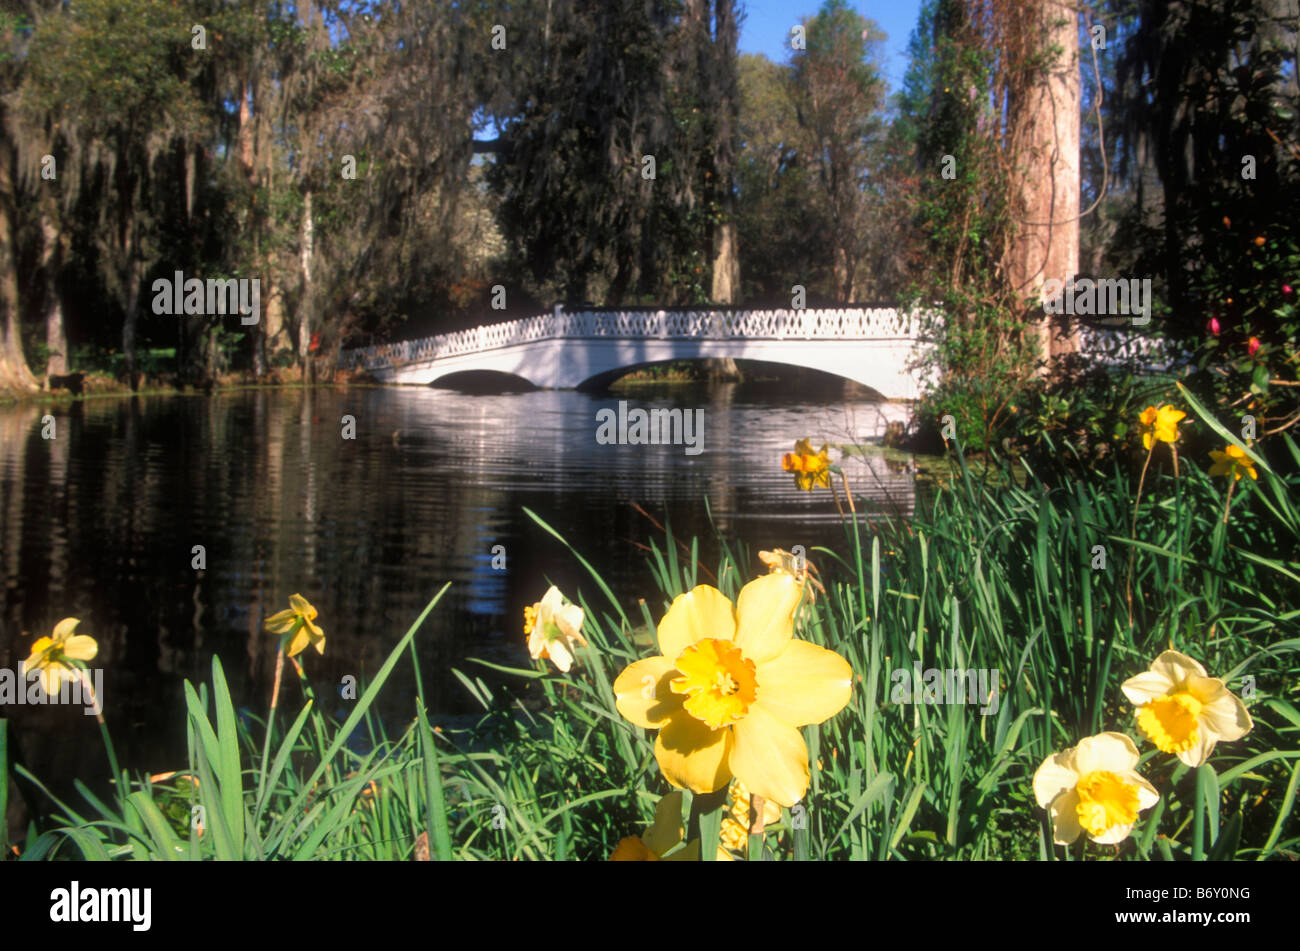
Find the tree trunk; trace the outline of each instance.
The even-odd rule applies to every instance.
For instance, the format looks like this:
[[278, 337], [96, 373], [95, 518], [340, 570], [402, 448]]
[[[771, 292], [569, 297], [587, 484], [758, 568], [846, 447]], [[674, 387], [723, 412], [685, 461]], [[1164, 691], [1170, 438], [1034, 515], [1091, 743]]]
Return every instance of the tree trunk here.
[[309, 188], [305, 193], [301, 228], [300, 255], [302, 282], [302, 291], [299, 304], [298, 349], [299, 361], [303, 371], [303, 380], [307, 382], [309, 363], [309, 348], [311, 336], [311, 315], [314, 302], [312, 279], [312, 269], [314, 249], [312, 210], [312, 193]]
[[52, 375], [65, 375], [68, 371], [68, 345], [63, 317], [61, 296], [58, 281], [62, 263], [61, 236], [50, 208], [45, 208], [42, 213], [43, 244], [41, 266], [44, 285], [44, 314], [48, 360], [45, 372], [46, 378]]
[[135, 259], [134, 244], [132, 240], [126, 270], [126, 312], [123, 327], [123, 351], [126, 363], [126, 369], [129, 387], [134, 391], [138, 389], [140, 381], [140, 374], [138, 370], [136, 333], [138, 316], [140, 281], [140, 266]]
[[855, 281], [856, 263], [850, 256], [848, 249], [842, 244], [838, 244], [834, 250], [835, 257], [834, 272], [835, 287], [839, 299], [839, 303], [846, 304], [853, 300], [855, 293]]
[[[28, 365], [22, 349], [16, 248], [14, 238], [15, 211], [12, 174], [13, 152], [12, 145], [0, 143], [0, 389], [16, 392], [34, 392], [40, 388]], [[0, 110], [0, 129], [4, 128], [4, 113]]]
[[717, 304], [735, 304], [739, 294], [739, 262], [736, 243], [736, 229], [734, 221], [727, 221], [714, 228], [714, 254], [712, 264], [712, 284], [711, 297]]
[[254, 167], [255, 150], [254, 145], [254, 129], [251, 110], [251, 84], [245, 79], [241, 85], [241, 95], [238, 114], [239, 118], [238, 139], [241, 170], [244, 176], [251, 182], [255, 180]]
[[[729, 305], [736, 303], [740, 293], [740, 273], [735, 220], [734, 177], [735, 156], [738, 144], [738, 86], [736, 60], [738, 25], [732, 0], [715, 0], [712, 43], [706, 52], [708, 60], [703, 71], [711, 78], [709, 98], [716, 100], [713, 107], [715, 128], [712, 177], [723, 219], [714, 226], [712, 238], [712, 275], [711, 298], [715, 303]], [[728, 357], [709, 361], [710, 379], [740, 381], [743, 377], [734, 359]], [[703, 2], [703, 31], [708, 32], [708, 2]]]
[[1043, 283], [1051, 278], [1063, 281], [1077, 273], [1079, 261], [1080, 139], [1080, 103], [1078, 15], [1074, 8], [1053, 0], [1037, 0], [1033, 35], [1040, 37], [1043, 52], [1058, 46], [1064, 53], [1051, 62], [1019, 103], [1013, 103], [1012, 162], [1024, 171], [1019, 197], [1020, 226], [1011, 248], [1008, 275], [1019, 297], [1031, 299], [1039, 313], [1034, 330], [1049, 373], [1061, 356], [1079, 350], [1079, 331], [1040, 312]]

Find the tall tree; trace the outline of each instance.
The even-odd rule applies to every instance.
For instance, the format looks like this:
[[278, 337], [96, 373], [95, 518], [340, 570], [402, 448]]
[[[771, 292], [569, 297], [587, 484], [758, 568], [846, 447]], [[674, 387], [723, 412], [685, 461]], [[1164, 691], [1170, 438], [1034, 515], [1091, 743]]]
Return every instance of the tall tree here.
[[21, 83], [27, 60], [25, 48], [32, 24], [32, 8], [25, 4], [7, 3], [0, 10], [0, 390], [31, 392], [38, 388], [23, 351], [20, 318], [17, 239], [17, 201], [15, 181], [19, 159], [17, 144], [19, 137], [9, 101]]
[[869, 237], [866, 225], [873, 196], [870, 184], [873, 147], [885, 128], [881, 114], [886, 86], [879, 66], [879, 50], [886, 38], [875, 23], [854, 12], [844, 0], [826, 0], [817, 15], [806, 23], [806, 49], [793, 52], [791, 78], [798, 120], [806, 138], [804, 147], [818, 171], [833, 255], [834, 297], [843, 302], [855, 299], [859, 269]]
[[204, 108], [190, 82], [204, 66], [202, 51], [194, 48], [194, 13], [184, 7], [145, 2], [118, 3], [113, 0], [87, 0], [68, 9], [56, 27], [37, 31], [30, 69], [32, 103], [71, 130], [80, 164], [81, 187], [96, 196], [100, 248], [106, 265], [104, 278], [123, 312], [122, 345], [128, 377], [134, 387], [139, 377], [137, 353], [141, 290], [150, 262], [156, 258], [161, 224], [168, 220], [163, 209], [178, 181], [185, 192], [191, 184], [182, 172], [187, 153], [198, 147], [204, 128]]
[[[1079, 24], [1076, 4], [1062, 0], [999, 0], [983, 24], [991, 48], [998, 51], [999, 60], [993, 76], [995, 109], [1004, 105], [1008, 121], [1003, 148], [1006, 161], [1016, 174], [1019, 187], [1012, 208], [1016, 226], [1006, 257], [1007, 276], [1015, 293], [1040, 305], [1043, 282], [1052, 279], [1063, 281], [1079, 272], [1080, 128]], [[1039, 347], [1049, 367], [1064, 354], [1079, 350], [1078, 330], [1041, 313], [1035, 327]]]

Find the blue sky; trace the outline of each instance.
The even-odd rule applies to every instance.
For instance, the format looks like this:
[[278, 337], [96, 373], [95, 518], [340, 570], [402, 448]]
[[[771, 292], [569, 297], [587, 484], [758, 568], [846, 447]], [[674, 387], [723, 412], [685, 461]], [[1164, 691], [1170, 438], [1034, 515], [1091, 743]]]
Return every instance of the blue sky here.
[[[739, 40], [739, 48], [742, 53], [761, 53], [776, 62], [783, 62], [788, 54], [785, 45], [791, 27], [806, 17], [814, 16], [822, 4], [822, 0], [742, 0], [745, 10], [745, 16]], [[906, 47], [917, 18], [921, 0], [852, 0], [849, 5], [863, 16], [876, 21], [889, 38], [885, 48], [885, 75], [889, 82], [891, 94], [899, 89], [907, 64]]]

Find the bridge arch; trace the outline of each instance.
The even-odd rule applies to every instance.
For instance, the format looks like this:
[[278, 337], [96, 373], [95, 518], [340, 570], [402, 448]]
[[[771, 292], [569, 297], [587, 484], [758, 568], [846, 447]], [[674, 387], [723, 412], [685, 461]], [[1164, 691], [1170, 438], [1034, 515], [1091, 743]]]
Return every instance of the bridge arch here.
[[[886, 401], [886, 396], [873, 386], [835, 372], [825, 370], [822, 365], [812, 366], [804, 364], [793, 363], [788, 360], [759, 360], [746, 357], [737, 357], [746, 363], [748, 369], [741, 369], [747, 379], [753, 372], [766, 373], [794, 370], [811, 370], [821, 374], [828, 380], [855, 384], [868, 391], [867, 397]], [[701, 362], [713, 358], [705, 357], [674, 357], [667, 359], [627, 365], [599, 372], [579, 382], [574, 388], [583, 391], [603, 391], [619, 379], [641, 370], [672, 363]]]

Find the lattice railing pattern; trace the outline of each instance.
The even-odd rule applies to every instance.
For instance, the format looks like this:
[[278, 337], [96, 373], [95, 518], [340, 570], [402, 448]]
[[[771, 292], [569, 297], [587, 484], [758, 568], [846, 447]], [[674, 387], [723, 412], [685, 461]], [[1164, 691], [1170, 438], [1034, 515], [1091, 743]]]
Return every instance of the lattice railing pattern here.
[[892, 308], [846, 308], [832, 309], [719, 311], [715, 310], [587, 311], [551, 313], [424, 338], [340, 352], [339, 367], [372, 369], [545, 340], [611, 337], [638, 339], [909, 339], [915, 336], [912, 318]]
[[1083, 351], [1095, 361], [1117, 364], [1130, 364], [1138, 368], [1164, 370], [1187, 365], [1194, 359], [1191, 353], [1166, 340], [1145, 336], [1133, 331], [1083, 327], [1080, 334]]
[[[343, 351], [339, 355], [339, 367], [375, 369], [553, 339], [593, 339], [613, 337], [632, 339], [814, 339], [881, 340], [916, 339], [918, 325], [914, 317], [891, 307], [787, 310], [636, 310], [556, 312], [424, 338]], [[1084, 327], [1081, 332], [1085, 352], [1097, 360], [1110, 363], [1133, 363], [1144, 367], [1164, 369], [1186, 363], [1191, 357], [1162, 341], [1132, 332]]]

